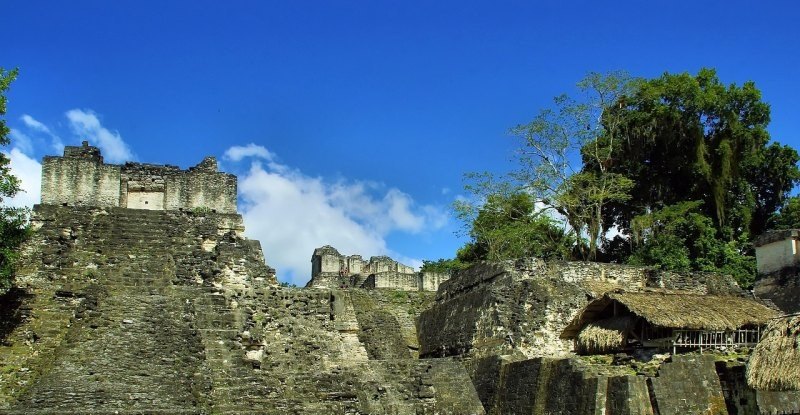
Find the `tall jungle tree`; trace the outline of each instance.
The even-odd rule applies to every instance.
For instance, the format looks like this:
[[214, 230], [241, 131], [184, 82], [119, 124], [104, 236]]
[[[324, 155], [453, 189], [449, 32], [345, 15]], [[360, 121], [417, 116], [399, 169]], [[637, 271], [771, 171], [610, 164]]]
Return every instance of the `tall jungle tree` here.
[[[4, 293], [11, 287], [13, 274], [13, 261], [16, 256], [15, 250], [25, 237], [27, 233], [27, 213], [25, 209], [9, 207], [0, 205], [0, 294]], [[0, 67], [0, 147], [10, 144], [10, 130], [6, 124], [4, 116], [6, 112], [7, 104], [6, 92], [16, 77], [18, 72], [16, 69], [10, 71]], [[20, 181], [11, 173], [10, 160], [6, 154], [0, 152], [0, 203], [6, 198], [13, 197], [20, 189]]]
[[660, 77], [642, 82], [634, 93], [612, 109], [619, 114], [619, 129], [616, 137], [601, 136], [600, 143], [613, 149], [613, 156], [606, 165], [584, 155], [585, 170], [609, 171], [632, 179], [635, 183], [630, 192], [630, 200], [621, 203], [613, 201], [606, 206], [604, 213], [607, 223], [614, 223], [630, 232], [633, 217], [682, 202], [700, 200], [703, 213], [712, 219], [719, 237], [732, 241], [746, 234], [753, 235], [763, 232], [771, 215], [782, 203], [787, 193], [797, 182], [800, 176], [797, 166], [798, 154], [794, 149], [771, 142], [766, 128], [770, 119], [770, 110], [753, 82], [746, 82], [742, 86], [722, 84], [713, 69], [701, 69], [697, 75], [667, 73]]

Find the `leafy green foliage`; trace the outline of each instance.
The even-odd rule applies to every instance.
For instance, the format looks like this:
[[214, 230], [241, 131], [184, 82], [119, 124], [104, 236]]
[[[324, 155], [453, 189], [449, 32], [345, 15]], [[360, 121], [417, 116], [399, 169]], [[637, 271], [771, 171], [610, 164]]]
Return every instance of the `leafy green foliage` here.
[[[562, 215], [576, 237], [587, 236], [588, 248], [579, 243], [576, 247], [582, 259], [595, 259], [599, 243], [608, 227], [602, 214], [605, 205], [613, 202], [620, 203], [629, 199], [628, 193], [634, 183], [626, 176], [605, 170], [618, 147], [616, 139], [620, 134], [624, 114], [615, 110], [636, 87], [640, 81], [630, 78], [626, 73], [619, 72], [606, 75], [591, 73], [577, 84], [581, 95], [578, 100], [565, 95], [554, 98], [554, 108], [543, 109], [530, 123], [513, 128], [512, 133], [521, 139], [522, 145], [517, 152], [519, 167], [511, 177], [546, 206], [551, 206]], [[576, 171], [572, 164], [575, 153], [580, 153], [585, 160], [590, 160], [597, 169]]]
[[[670, 270], [723, 272], [735, 276], [743, 287], [751, 286], [756, 271], [750, 239], [770, 228], [800, 228], [800, 198], [786, 199], [789, 191], [800, 181], [799, 156], [794, 148], [771, 142], [767, 129], [771, 112], [754, 83], [724, 85], [712, 69], [701, 69], [696, 75], [667, 73], [653, 80], [633, 79], [622, 73], [591, 74], [578, 84], [580, 95], [577, 99], [564, 95], [555, 98], [554, 105], [540, 112], [530, 123], [519, 125], [511, 131], [522, 143], [516, 154], [517, 167], [511, 175], [499, 179], [487, 174], [469, 174], [469, 190], [479, 203], [461, 202], [455, 206], [458, 216], [466, 225], [472, 241], [459, 250], [457, 258], [464, 262], [480, 259], [498, 259], [526, 255], [570, 257], [585, 259], [651, 265]], [[613, 227], [620, 233], [611, 240], [604, 238]], [[578, 155], [583, 163], [579, 169], [572, 165]], [[549, 209], [555, 210], [559, 215], [540, 215]], [[569, 229], [568, 233], [553, 234], [553, 229]], [[547, 246], [543, 253], [532, 246]], [[526, 202], [539, 208], [529, 211]], [[524, 243], [538, 238], [538, 244]], [[574, 249], [563, 249], [565, 243]]]
[[[473, 262], [479, 260], [499, 260], [533, 256], [545, 258], [569, 258], [574, 242], [564, 230], [542, 210], [537, 211], [532, 195], [525, 193], [512, 193], [507, 195], [501, 194], [489, 195], [485, 203], [478, 208], [471, 225], [469, 235], [473, 240], [459, 251], [457, 259], [463, 262]], [[460, 213], [463, 217], [471, 213], [464, 209], [473, 208], [462, 205]]]
[[29, 209], [1, 207], [0, 210], [0, 232], [0, 295], [12, 287], [15, 262], [18, 256], [17, 251], [18, 246], [30, 235], [30, 229], [28, 225]]
[[464, 262], [457, 258], [449, 259], [441, 258], [435, 261], [429, 260], [423, 260], [423, 264], [421, 268], [421, 272], [429, 272], [452, 275], [455, 271], [466, 268], [469, 264]]
[[772, 219], [771, 228], [776, 229], [795, 229], [800, 228], [800, 197], [795, 196], [787, 199], [786, 201], [779, 211]]
[[[17, 75], [18, 70], [7, 71], [0, 66], [0, 146], [4, 146], [10, 144], [10, 131], [3, 116], [5, 115], [7, 107], [7, 100], [5, 93]], [[20, 187], [19, 180], [10, 173], [10, 159], [4, 154], [0, 152], [0, 203], [4, 198], [13, 196], [19, 191]]]
[[614, 137], [602, 136], [599, 142], [612, 148], [613, 157], [605, 164], [584, 156], [584, 162], [588, 170], [618, 173], [635, 181], [628, 201], [613, 201], [605, 209], [605, 220], [629, 231], [633, 218], [643, 213], [690, 200], [702, 200], [703, 214], [713, 219], [718, 237], [731, 241], [746, 235], [760, 234], [766, 229], [767, 221], [800, 177], [797, 152], [789, 147], [771, 144], [766, 128], [769, 121], [770, 107], [761, 100], [761, 94], [753, 82], [726, 86], [720, 82], [714, 70], [703, 69], [695, 76], [687, 74], [665, 74], [658, 78], [641, 82], [635, 93], [623, 100], [613, 111], [619, 115], [618, 134]]
[[667, 206], [657, 211], [638, 216], [633, 219], [634, 250], [627, 262], [640, 265], [654, 265], [666, 270], [681, 271], [696, 271], [719, 272], [734, 276], [742, 287], [752, 286], [755, 269], [755, 257], [746, 254], [753, 248], [744, 241], [726, 241], [719, 239], [712, 219], [702, 213], [702, 201], [689, 201]]
[[[15, 250], [28, 234], [28, 209], [5, 207], [0, 206], [0, 294], [4, 293], [12, 286], [13, 280], [14, 262], [17, 255]], [[17, 75], [17, 69], [8, 71], [0, 67], [0, 145], [8, 145], [10, 141], [9, 137], [10, 131], [3, 116], [6, 112], [7, 104], [6, 92]], [[4, 154], [0, 152], [0, 203], [4, 198], [13, 197], [20, 189], [19, 179], [11, 174], [10, 159]]]

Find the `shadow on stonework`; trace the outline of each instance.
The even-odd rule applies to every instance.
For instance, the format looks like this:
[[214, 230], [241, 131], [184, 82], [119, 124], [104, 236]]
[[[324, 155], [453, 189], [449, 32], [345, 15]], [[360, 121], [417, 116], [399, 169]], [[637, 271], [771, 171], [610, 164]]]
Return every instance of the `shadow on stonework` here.
[[8, 335], [28, 317], [27, 309], [21, 306], [24, 300], [32, 296], [24, 290], [16, 287], [14, 287], [3, 295], [0, 295], [0, 345], [6, 345]]

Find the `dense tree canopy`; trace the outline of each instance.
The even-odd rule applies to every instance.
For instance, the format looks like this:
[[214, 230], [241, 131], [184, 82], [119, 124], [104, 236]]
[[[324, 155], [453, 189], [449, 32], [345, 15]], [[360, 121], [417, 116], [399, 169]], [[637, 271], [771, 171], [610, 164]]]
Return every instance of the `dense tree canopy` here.
[[462, 204], [460, 214], [466, 217], [471, 217], [469, 235], [472, 240], [459, 250], [457, 256], [461, 262], [470, 262], [481, 260], [499, 260], [533, 256], [547, 258], [569, 258], [574, 244], [567, 233], [543, 210], [537, 210], [532, 196], [526, 193], [515, 192], [508, 194], [490, 194], [485, 202], [475, 211], [469, 210], [475, 207]]
[[[557, 97], [553, 107], [543, 110], [530, 122], [511, 130], [521, 141], [515, 173], [499, 180], [487, 175], [472, 175], [466, 190], [472, 190], [482, 204], [461, 203], [456, 209], [473, 239], [458, 252], [462, 263], [478, 259], [501, 259], [528, 255], [566, 257], [650, 265], [672, 270], [724, 272], [735, 276], [744, 287], [751, 285], [755, 275], [755, 261], [752, 255], [751, 239], [772, 227], [800, 227], [800, 199], [786, 197], [800, 179], [797, 150], [771, 141], [767, 129], [771, 112], [754, 83], [724, 85], [712, 69], [701, 69], [697, 75], [666, 73], [657, 79], [632, 79], [618, 72], [607, 75], [591, 74], [578, 84], [581, 95], [577, 100], [566, 96]], [[612, 240], [605, 238], [612, 229], [617, 234]], [[545, 210], [556, 210], [556, 215], [541, 215]], [[582, 160], [579, 167], [573, 165], [575, 158]]]
[[[624, 203], [629, 197], [628, 192], [634, 183], [625, 176], [606, 169], [615, 156], [618, 136], [624, 132], [621, 128], [623, 119], [621, 113], [608, 110], [617, 106], [634, 91], [638, 82], [622, 72], [603, 74], [591, 73], [578, 83], [579, 98], [564, 95], [554, 98], [554, 107], [542, 110], [530, 123], [517, 126], [511, 132], [522, 141], [517, 153], [518, 167], [510, 177], [517, 187], [534, 196], [537, 202], [554, 209], [562, 216], [575, 237], [587, 241], [586, 247], [580, 243], [575, 246], [580, 259], [596, 259], [598, 246], [604, 235], [605, 219], [602, 213], [607, 203]], [[576, 171], [573, 159], [578, 151], [585, 159], [591, 160], [596, 169]]]
[[770, 222], [770, 227], [773, 229], [777, 229], [781, 230], [786, 229], [795, 229], [800, 228], [800, 197], [796, 196], [787, 199], [785, 203], [781, 208], [779, 212], [775, 214]]
[[695, 76], [688, 74], [665, 74], [659, 78], [640, 82], [636, 91], [624, 100], [624, 105], [613, 107], [611, 111], [621, 114], [618, 134], [613, 137], [601, 136], [599, 141], [613, 148], [613, 156], [607, 165], [600, 165], [592, 158], [584, 156], [584, 169], [591, 171], [608, 171], [620, 174], [634, 181], [629, 200], [609, 203], [605, 210], [606, 222], [628, 231], [635, 216], [681, 202], [699, 200], [703, 214], [713, 219], [719, 237], [734, 240], [743, 235], [757, 235], [766, 230], [768, 220], [800, 177], [797, 152], [792, 148], [772, 143], [766, 129], [770, 118], [770, 106], [761, 100], [761, 93], [751, 81], [739, 86], [722, 84], [713, 70], [703, 69]]

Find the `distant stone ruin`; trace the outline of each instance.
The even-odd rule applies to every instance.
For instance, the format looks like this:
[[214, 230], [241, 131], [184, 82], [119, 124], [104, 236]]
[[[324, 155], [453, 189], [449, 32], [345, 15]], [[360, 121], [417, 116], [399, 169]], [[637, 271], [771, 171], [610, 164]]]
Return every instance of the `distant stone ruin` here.
[[65, 146], [63, 157], [49, 156], [44, 158], [42, 170], [42, 204], [70, 206], [114, 207], [154, 210], [182, 210], [203, 209], [220, 213], [236, 213], [237, 181], [234, 175], [219, 172], [215, 158], [207, 157], [200, 164], [187, 170], [182, 170], [176, 166], [127, 162], [123, 165], [105, 164], [99, 149], [84, 141], [82, 146]]
[[390, 289], [408, 291], [436, 291], [441, 283], [449, 279], [449, 275], [440, 273], [422, 272], [416, 272], [414, 268], [400, 263], [387, 256], [374, 256], [365, 261], [360, 254], [347, 256], [341, 254], [333, 247], [329, 245], [314, 249], [311, 260], [312, 266], [312, 277], [305, 287], [328, 288], [354, 288], [377, 289]]

